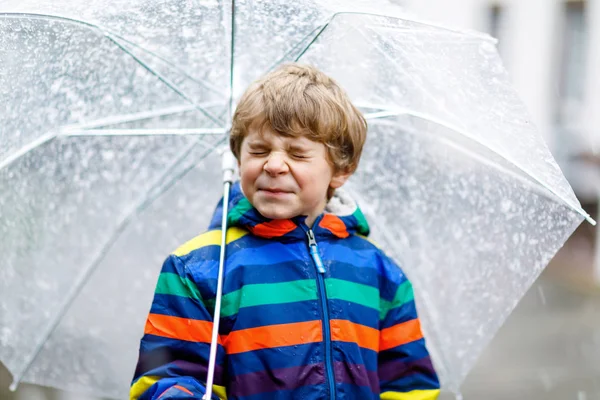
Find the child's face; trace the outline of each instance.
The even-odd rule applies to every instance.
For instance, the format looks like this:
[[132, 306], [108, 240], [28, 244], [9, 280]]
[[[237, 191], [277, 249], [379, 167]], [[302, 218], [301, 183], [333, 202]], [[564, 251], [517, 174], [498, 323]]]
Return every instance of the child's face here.
[[249, 201], [264, 217], [272, 219], [286, 219], [301, 215], [307, 215], [306, 223], [311, 226], [317, 216], [324, 210], [327, 200], [327, 191], [329, 187], [338, 188], [347, 180], [349, 174], [335, 174], [327, 158], [327, 151], [325, 145], [303, 137], [296, 138], [280, 136], [267, 128], [261, 131], [251, 128], [242, 143], [239, 163], [242, 189]]

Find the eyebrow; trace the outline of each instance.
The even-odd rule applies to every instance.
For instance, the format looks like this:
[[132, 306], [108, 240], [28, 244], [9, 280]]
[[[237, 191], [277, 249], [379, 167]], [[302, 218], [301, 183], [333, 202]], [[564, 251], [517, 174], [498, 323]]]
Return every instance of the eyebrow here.
[[305, 153], [310, 151], [311, 150], [300, 145], [291, 145], [287, 147], [290, 151], [297, 152], [303, 152]]

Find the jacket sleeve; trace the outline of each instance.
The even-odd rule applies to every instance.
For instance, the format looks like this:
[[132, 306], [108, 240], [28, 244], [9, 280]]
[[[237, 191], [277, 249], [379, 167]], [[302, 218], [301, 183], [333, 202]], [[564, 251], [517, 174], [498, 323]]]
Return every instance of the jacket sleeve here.
[[378, 357], [378, 372], [380, 383], [381, 399], [388, 400], [434, 400], [438, 398], [440, 391], [440, 385], [424, 340], [415, 305], [412, 285], [397, 266], [388, 259], [384, 262], [393, 264], [385, 267], [391, 267], [393, 271], [400, 273], [389, 280], [385, 291], [388, 295], [386, 300], [382, 295], [380, 317], [380, 351]]
[[[130, 400], [155, 400], [200, 399], [205, 392], [205, 388], [213, 323], [212, 316], [202, 298], [197, 284], [180, 258], [171, 254], [164, 263], [159, 277], [150, 311], [145, 325], [144, 334], [141, 340], [138, 362], [130, 390]], [[217, 351], [217, 365], [215, 371], [215, 383], [222, 383], [225, 358], [225, 349], [219, 344]], [[225, 388], [216, 384], [213, 387], [213, 399], [226, 399]]]

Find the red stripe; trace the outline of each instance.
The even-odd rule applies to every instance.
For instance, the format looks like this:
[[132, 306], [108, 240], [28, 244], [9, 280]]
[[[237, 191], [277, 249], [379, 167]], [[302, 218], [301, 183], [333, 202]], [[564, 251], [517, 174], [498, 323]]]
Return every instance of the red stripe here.
[[267, 238], [280, 237], [294, 230], [297, 225], [292, 221], [288, 219], [284, 219], [282, 220], [274, 220], [262, 223], [257, 225], [253, 227], [248, 227], [251, 232], [256, 235], [262, 237]]
[[382, 351], [415, 341], [423, 338], [419, 319], [414, 319], [409, 321], [381, 330], [380, 350]]
[[322, 341], [322, 324], [319, 319], [314, 321], [272, 325], [233, 331], [228, 334], [223, 342], [228, 354], [233, 354], [262, 349], [305, 344]]
[[358, 324], [345, 320], [337, 320], [331, 319], [330, 324], [331, 332], [332, 336], [332, 340], [336, 341], [356, 343], [360, 347], [378, 351], [379, 347], [380, 334], [379, 330], [364, 325]]
[[213, 324], [211, 321], [198, 320], [151, 313], [148, 317], [145, 327], [144, 333], [175, 339], [196, 342], [210, 343], [211, 339]]
[[335, 215], [331, 214], [325, 214], [319, 224], [320, 227], [327, 229], [333, 233], [336, 236], [340, 238], [345, 238], [349, 236], [349, 234], [344, 223], [340, 218]]

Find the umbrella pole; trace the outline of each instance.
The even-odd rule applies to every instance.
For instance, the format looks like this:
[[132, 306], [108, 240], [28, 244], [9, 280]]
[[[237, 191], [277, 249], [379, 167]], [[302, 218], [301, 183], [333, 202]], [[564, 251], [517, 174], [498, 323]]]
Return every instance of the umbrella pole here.
[[224, 152], [222, 159], [223, 177], [223, 199], [221, 231], [221, 243], [218, 276], [213, 321], [213, 325], [209, 359], [208, 374], [206, 384], [206, 392], [202, 399], [207, 400], [211, 399], [214, 379], [214, 374], [216, 363], [216, 357], [218, 346], [219, 328], [224, 268], [225, 259], [227, 224], [227, 220], [229, 197], [230, 188], [232, 184], [236, 161], [232, 153], [228, 150]]

